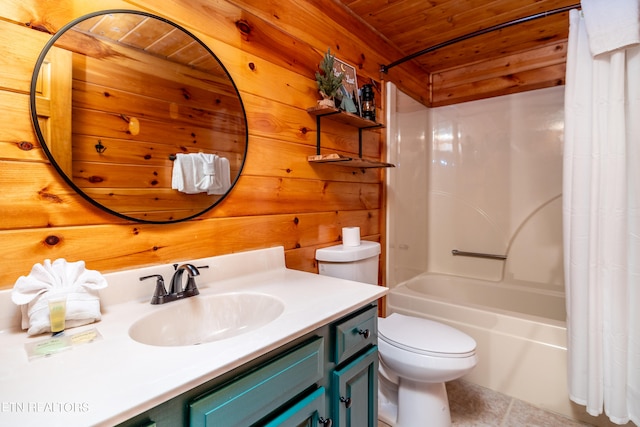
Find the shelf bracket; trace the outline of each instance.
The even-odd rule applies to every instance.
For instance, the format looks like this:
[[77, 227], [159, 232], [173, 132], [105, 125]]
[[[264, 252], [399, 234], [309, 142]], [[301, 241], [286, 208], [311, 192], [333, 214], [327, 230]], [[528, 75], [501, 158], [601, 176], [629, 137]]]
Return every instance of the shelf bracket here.
[[382, 127], [382, 124], [378, 123], [375, 124], [370, 126], [366, 126], [360, 127], [358, 128], [359, 142], [359, 156], [361, 159], [363, 155], [362, 144], [362, 140], [363, 130], [372, 129]]
[[[339, 163], [345, 166], [367, 168], [372, 168], [395, 167], [391, 164], [377, 161], [368, 160], [363, 158], [363, 130], [385, 127], [382, 123], [377, 123], [371, 120], [363, 118], [354, 114], [345, 112], [337, 108], [320, 107], [307, 108], [307, 112], [315, 116], [316, 120], [316, 156], [309, 156], [309, 162], [326, 163]], [[336, 153], [325, 155], [321, 155], [322, 119], [324, 116], [333, 116], [333, 120], [358, 128], [358, 158], [348, 157], [340, 155]]]
[[322, 117], [340, 113], [339, 109], [338, 111], [333, 111], [328, 113], [316, 115], [316, 154], [319, 155], [321, 154], [321, 119]]

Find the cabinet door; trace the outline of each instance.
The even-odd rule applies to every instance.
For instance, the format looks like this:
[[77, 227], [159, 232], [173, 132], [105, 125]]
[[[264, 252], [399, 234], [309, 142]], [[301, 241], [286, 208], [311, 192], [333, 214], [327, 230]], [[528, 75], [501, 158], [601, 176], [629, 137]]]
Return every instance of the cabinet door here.
[[377, 427], [377, 400], [378, 380], [377, 376], [378, 366], [378, 353], [376, 345], [340, 369], [333, 371], [332, 376], [332, 383], [331, 401], [334, 427]]
[[294, 404], [294, 405], [270, 421], [265, 423], [263, 427], [315, 427], [322, 426], [326, 420], [325, 410], [325, 387], [321, 387], [312, 393]]

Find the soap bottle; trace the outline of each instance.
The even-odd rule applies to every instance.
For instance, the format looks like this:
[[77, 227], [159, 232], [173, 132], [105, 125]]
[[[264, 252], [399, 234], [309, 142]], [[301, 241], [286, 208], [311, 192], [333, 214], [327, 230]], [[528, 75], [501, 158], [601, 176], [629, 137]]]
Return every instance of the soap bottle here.
[[58, 334], [64, 331], [65, 327], [66, 309], [66, 296], [61, 297], [53, 298], [48, 300], [50, 318], [51, 332], [54, 334]]

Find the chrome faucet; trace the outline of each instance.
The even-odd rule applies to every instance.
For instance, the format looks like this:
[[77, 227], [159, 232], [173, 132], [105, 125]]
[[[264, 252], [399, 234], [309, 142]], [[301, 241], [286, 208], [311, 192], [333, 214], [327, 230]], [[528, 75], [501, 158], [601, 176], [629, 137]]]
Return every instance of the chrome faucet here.
[[[162, 304], [181, 299], [194, 296], [199, 294], [194, 278], [200, 274], [199, 269], [208, 268], [208, 266], [203, 266], [197, 267], [191, 264], [181, 264], [183, 265], [174, 264], [175, 271], [170, 283], [170, 287], [168, 293], [164, 285], [164, 280], [162, 275], [156, 274], [138, 278], [142, 281], [151, 278], [156, 278], [156, 286], [154, 294], [151, 300], [151, 304]], [[183, 289], [182, 282], [182, 277], [185, 270], [188, 276], [186, 284]]]

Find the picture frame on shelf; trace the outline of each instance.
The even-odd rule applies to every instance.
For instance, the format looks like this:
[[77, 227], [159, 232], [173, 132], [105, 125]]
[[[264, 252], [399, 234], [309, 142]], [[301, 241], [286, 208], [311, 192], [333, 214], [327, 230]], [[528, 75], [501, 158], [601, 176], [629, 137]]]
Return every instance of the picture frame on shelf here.
[[344, 72], [344, 77], [342, 86], [340, 90], [340, 94], [342, 101], [338, 107], [343, 110], [361, 116], [361, 108], [358, 90], [357, 76], [355, 67], [339, 59], [334, 57], [334, 72], [337, 75]]

